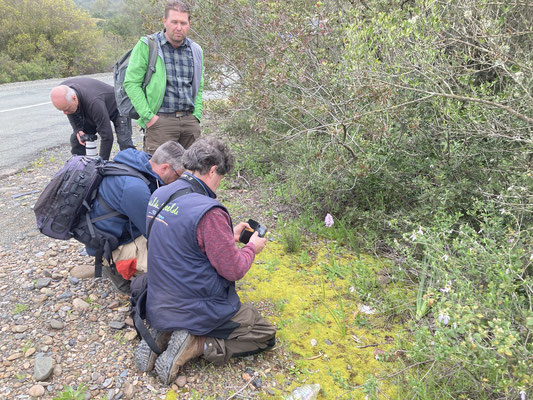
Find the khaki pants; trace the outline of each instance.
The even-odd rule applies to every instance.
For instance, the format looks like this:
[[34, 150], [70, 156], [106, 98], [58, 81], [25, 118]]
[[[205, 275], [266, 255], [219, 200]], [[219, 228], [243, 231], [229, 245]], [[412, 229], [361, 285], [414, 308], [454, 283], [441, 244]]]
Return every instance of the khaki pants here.
[[232, 357], [242, 357], [262, 352], [273, 347], [275, 343], [275, 336], [276, 330], [275, 326], [266, 321], [252, 305], [248, 304], [241, 304], [240, 309], [230, 321], [238, 325], [225, 339], [210, 337], [206, 337], [206, 348], [202, 356], [208, 361], [216, 365], [221, 365], [225, 363]]
[[[113, 260], [115, 263], [117, 271], [126, 279], [131, 279], [132, 276], [147, 272], [147, 241], [145, 237], [141, 235], [132, 242], [120, 246], [112, 252]], [[107, 262], [104, 258], [104, 265], [108, 266]]]
[[174, 115], [160, 115], [156, 123], [147, 129], [144, 144], [144, 151], [148, 153], [153, 154], [158, 147], [167, 141], [172, 140], [179, 142], [186, 150], [200, 136], [200, 127], [199, 122], [194, 115], [189, 114], [182, 117], [177, 117]]

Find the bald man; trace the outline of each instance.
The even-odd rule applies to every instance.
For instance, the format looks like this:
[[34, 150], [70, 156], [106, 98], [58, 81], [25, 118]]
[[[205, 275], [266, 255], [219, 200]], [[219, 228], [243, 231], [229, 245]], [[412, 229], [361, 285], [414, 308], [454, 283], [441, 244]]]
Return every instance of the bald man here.
[[73, 129], [70, 140], [72, 154], [85, 155], [85, 143], [82, 139], [82, 135], [99, 135], [101, 139], [99, 155], [107, 161], [111, 153], [113, 142], [113, 132], [111, 124], [113, 124], [120, 149], [135, 148], [132, 141], [132, 130], [131, 119], [120, 115], [117, 108], [113, 87], [98, 80], [85, 77], [75, 77], [65, 81], [51, 91], [50, 98], [54, 107], [66, 114]]

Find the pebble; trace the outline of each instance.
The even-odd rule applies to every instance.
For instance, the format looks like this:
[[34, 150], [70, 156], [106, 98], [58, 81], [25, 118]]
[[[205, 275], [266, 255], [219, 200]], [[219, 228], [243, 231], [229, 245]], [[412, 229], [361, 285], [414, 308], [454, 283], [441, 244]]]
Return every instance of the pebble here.
[[180, 375], [175, 381], [176, 385], [181, 388], [182, 387], [184, 387], [187, 383], [187, 377], [184, 375]]
[[41, 289], [46, 287], [51, 284], [52, 279], [50, 278], [40, 278], [36, 281], [35, 286], [36, 289]]
[[53, 341], [52, 337], [51, 337], [47, 335], [46, 335], [44, 336], [43, 336], [41, 340], [43, 344], [47, 345], [51, 345], [53, 342]]
[[131, 341], [137, 338], [137, 332], [134, 330], [129, 330], [124, 336], [125, 339], [129, 341]]
[[73, 306], [75, 310], [83, 311], [88, 309], [90, 306], [88, 303], [83, 300], [79, 298], [77, 298], [73, 300]]
[[9, 355], [6, 359], [8, 361], [13, 361], [17, 359], [22, 357], [23, 355], [23, 353], [19, 352]]
[[123, 387], [123, 391], [124, 397], [128, 399], [132, 399], [135, 392], [135, 386], [132, 384], [128, 382], [126, 382]]
[[114, 321], [110, 321], [109, 325], [112, 329], [119, 330], [123, 329], [126, 325], [125, 322], [121, 321], [116, 321], [112, 320]]
[[21, 333], [25, 332], [28, 328], [28, 325], [15, 325], [12, 329], [13, 332], [16, 333]]
[[55, 320], [51, 320], [50, 323], [51, 328], [56, 330], [60, 330], [64, 328], [64, 324], [62, 321], [53, 319]]
[[27, 350], [26, 351], [24, 355], [27, 358], [33, 355], [36, 351], [36, 349], [32, 347]]
[[71, 277], [79, 279], [84, 279], [94, 277], [94, 265], [81, 265], [74, 267], [70, 272]]
[[51, 357], [45, 357], [39, 357], [35, 359], [34, 372], [34, 377], [36, 381], [43, 381], [47, 379], [52, 373], [53, 369], [53, 361]]
[[29, 396], [34, 397], [40, 397], [44, 395], [45, 393], [45, 388], [41, 385], [35, 385], [31, 387], [28, 392]]

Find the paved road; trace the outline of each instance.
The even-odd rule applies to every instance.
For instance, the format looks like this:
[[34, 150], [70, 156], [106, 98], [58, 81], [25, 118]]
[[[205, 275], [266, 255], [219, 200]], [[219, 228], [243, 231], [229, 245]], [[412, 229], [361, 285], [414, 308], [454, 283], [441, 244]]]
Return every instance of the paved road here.
[[[6, 84], [0, 85], [0, 176], [11, 173], [25, 166], [30, 162], [38, 158], [43, 149], [47, 149], [62, 145], [68, 145], [71, 128], [67, 118], [52, 106], [49, 97], [50, 90], [62, 82], [65, 78]], [[112, 85], [112, 74], [98, 74], [90, 76]]]

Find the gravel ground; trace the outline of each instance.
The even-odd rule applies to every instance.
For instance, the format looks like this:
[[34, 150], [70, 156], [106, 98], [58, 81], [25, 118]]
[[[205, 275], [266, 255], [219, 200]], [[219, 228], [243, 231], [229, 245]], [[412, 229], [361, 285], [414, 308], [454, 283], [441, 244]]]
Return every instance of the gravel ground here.
[[[62, 394], [68, 386], [75, 388], [82, 384], [86, 385], [85, 399], [162, 399], [171, 388], [176, 392], [179, 399], [208, 399], [275, 397], [273, 389], [280, 385], [273, 376], [286, 372], [286, 365], [290, 363], [290, 357], [279, 344], [272, 352], [240, 360], [233, 360], [226, 366], [217, 368], [199, 359], [185, 366], [176, 382], [170, 387], [162, 386], [153, 374], [140, 374], [134, 365], [133, 354], [138, 341], [128, 315], [129, 298], [116, 293], [106, 279], [93, 279], [93, 259], [83, 254], [83, 246], [75, 241], [57, 241], [40, 234], [36, 229], [32, 207], [42, 189], [69, 156], [68, 146], [63, 146], [45, 153], [25, 169], [13, 175], [0, 177], [0, 223], [3, 227], [0, 242], [0, 314], [3, 320], [0, 346], [3, 356], [0, 362], [0, 399], [54, 398]], [[243, 181], [236, 178], [221, 195], [222, 202], [244, 198], [248, 200], [238, 210], [243, 216], [248, 214], [248, 207], [254, 207], [253, 197], [248, 188], [242, 188]], [[258, 304], [261, 311], [268, 315], [268, 307]], [[289, 377], [282, 385], [291, 383]]]

